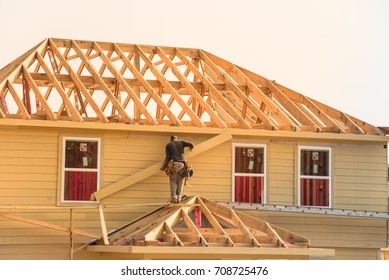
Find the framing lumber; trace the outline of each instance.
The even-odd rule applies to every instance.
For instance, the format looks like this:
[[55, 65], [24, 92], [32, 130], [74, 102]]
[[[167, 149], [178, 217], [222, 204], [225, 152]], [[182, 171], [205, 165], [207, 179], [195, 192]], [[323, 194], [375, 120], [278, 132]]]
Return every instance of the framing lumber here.
[[215, 86], [215, 85], [202, 75], [198, 69], [191, 63], [179, 49], [177, 49], [176, 53], [179, 58], [183, 61], [190, 71], [192, 71], [200, 80], [208, 89], [209, 87], [210, 94], [214, 94], [214, 99], [216, 102], [221, 104], [221, 108], [223, 108], [227, 114], [233, 118], [237, 123], [241, 124], [245, 128], [251, 128], [249, 124], [240, 115], [230, 103], [228, 103], [219, 91]]
[[[114, 76], [120, 86], [124, 88], [129, 95], [131, 96], [140, 112], [144, 114], [149, 122], [149, 123], [153, 125], [157, 125], [158, 123], [157, 122], [150, 114], [139, 98], [139, 97], [132, 89], [127, 83], [120, 73], [116, 69], [110, 60], [104, 53], [97, 43], [94, 43], [93, 48], [97, 51], [99, 55], [102, 59], [105, 64], [105, 65]], [[118, 98], [114, 98], [115, 101]], [[115, 107], [117, 106], [115, 103]]]
[[[115, 52], [119, 55], [125, 66], [131, 71], [134, 76], [142, 85], [148, 93], [150, 95], [151, 95], [156, 102], [162, 109], [167, 117], [171, 120], [173, 124], [180, 126], [182, 125], [180, 121], [173, 113], [170, 109], [163, 101], [160, 96], [156, 93], [152, 86], [151, 86], [147, 80], [145, 80], [139, 71], [138, 67], [136, 67], [139, 66], [139, 54], [136, 54], [136, 66], [133, 66], [128, 59], [121, 50], [116, 44], [114, 44], [114, 48]], [[139, 89], [140, 90], [138, 86], [137, 89]]]
[[[128, 125], [145, 125], [149, 127], [162, 126], [166, 128], [170, 126], [199, 128], [244, 129], [254, 132], [268, 130], [318, 133], [322, 134], [371, 135], [385, 136], [386, 132], [372, 125], [287, 88], [277, 83], [200, 49], [128, 44], [108, 42], [48, 38], [28, 51], [0, 70], [0, 120], [12, 120], [43, 119], [44, 115], [46, 121], [67, 121], [69, 127], [73, 127], [72, 122], [83, 124], [94, 122]], [[38, 107], [31, 107], [28, 101], [30, 89], [35, 95]]]
[[216, 123], [218, 127], [227, 128], [226, 124], [222, 121], [212, 108], [204, 100], [199, 94], [187, 80], [185, 76], [180, 72], [172, 61], [166, 55], [160, 47], [157, 47], [157, 53], [162, 59], [165, 63], [172, 71], [175, 76], [179, 79], [181, 83], [183, 83], [186, 89], [198, 103], [211, 117]]
[[61, 226], [54, 224], [38, 220], [8, 213], [4, 212], [0, 212], [0, 216], [9, 219], [27, 223], [37, 226], [39, 226], [56, 230], [64, 232], [76, 234], [82, 236], [89, 237], [94, 239], [98, 239], [100, 238], [98, 235], [79, 230], [66, 227]]
[[[160, 171], [163, 161], [160, 161], [138, 172], [120, 180], [105, 187], [101, 189], [94, 193], [95, 200], [100, 200], [117, 192], [136, 183], [149, 177]], [[225, 133], [216, 136], [197, 145], [193, 151], [186, 155], [186, 158], [189, 159], [194, 156], [199, 154], [212, 148], [233, 138], [229, 132], [223, 132]]]
[[85, 99], [91, 106], [92, 108], [95, 112], [97, 116], [102, 122], [109, 123], [109, 121], [107, 118], [96, 103], [83, 84], [80, 80], [78, 76], [70, 66], [66, 60], [55, 45], [50, 39], [49, 41], [49, 45], [56, 55], [61, 61], [62, 64], [74, 82], [76, 87], [81, 92]]
[[120, 115], [126, 123], [130, 123], [134, 124], [134, 122], [132, 118], [128, 116], [121, 104], [118, 101], [113, 95], [109, 88], [108, 87], [104, 82], [99, 74], [95, 68], [82, 51], [75, 41], [72, 41], [72, 45], [71, 45], [73, 49], [78, 55], [85, 64], [85, 66], [91, 74], [95, 80], [97, 80], [102, 87], [102, 88], [104, 92], [112, 103], [116, 108], [119, 111]]
[[[112, 249], [112, 252], [124, 252], [121, 248], [149, 247], [162, 249], [168, 246], [170, 254], [175, 247], [180, 248], [180, 252], [184, 253], [186, 247], [193, 249], [202, 247], [204, 254], [207, 248], [217, 248], [220, 256], [220, 251], [227, 247], [230, 253], [241, 254], [242, 247], [251, 252], [266, 252], [269, 248], [276, 249], [280, 252], [292, 248], [297, 250], [302, 249], [310, 250], [310, 241], [306, 238], [259, 219], [226, 207], [197, 196], [185, 198], [180, 204], [167, 204], [122, 227], [109, 233], [110, 246], [105, 246]], [[101, 245], [104, 241], [100, 239], [88, 244], [88, 251], [103, 252]], [[200, 211], [203, 218], [202, 222], [196, 227], [194, 223], [196, 208]]]
[[191, 109], [186, 103], [183, 99], [181, 99], [179, 94], [167, 81], [167, 80], [161, 72], [156, 68], [152, 62], [146, 55], [140, 47], [141, 46], [137, 46], [137, 50], [139, 54], [149, 68], [156, 77], [161, 83], [169, 92], [175, 100], [181, 107], [181, 109], [185, 111], [192, 119], [193, 124], [200, 127], [205, 127], [204, 123], [202, 121]]

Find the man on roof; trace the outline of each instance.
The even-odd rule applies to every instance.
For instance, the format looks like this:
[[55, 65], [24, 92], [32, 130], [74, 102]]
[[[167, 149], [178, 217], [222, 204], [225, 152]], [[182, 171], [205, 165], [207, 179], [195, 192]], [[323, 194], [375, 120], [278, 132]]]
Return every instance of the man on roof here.
[[185, 166], [184, 150], [187, 146], [191, 151], [194, 147], [194, 144], [183, 140], [178, 140], [177, 136], [173, 135], [170, 139], [170, 142], [166, 145], [165, 150], [165, 159], [163, 164], [161, 170], [166, 172], [167, 175], [169, 175], [170, 187], [171, 198], [171, 202], [176, 203], [181, 202], [182, 196], [182, 189], [183, 179], [181, 174]]

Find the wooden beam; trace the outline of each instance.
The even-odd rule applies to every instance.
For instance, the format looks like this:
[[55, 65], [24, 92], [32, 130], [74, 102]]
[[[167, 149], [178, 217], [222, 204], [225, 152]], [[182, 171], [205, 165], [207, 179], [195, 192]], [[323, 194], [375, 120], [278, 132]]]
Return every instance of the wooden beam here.
[[[139, 110], [144, 114], [149, 123], [153, 125], [157, 125], [158, 124], [156, 120], [151, 116], [147, 109], [143, 104], [139, 98], [139, 97], [132, 89], [127, 83], [123, 77], [118, 71], [107, 56], [104, 53], [97, 43], [94, 43], [94, 48], [99, 54], [104, 63], [112, 74], [113, 74], [117, 81], [119, 85], [123, 87], [132, 98], [134, 101], [134, 106], [136, 105]], [[115, 96], [113, 97], [117, 100]]]
[[224, 112], [228, 113], [232, 118], [244, 128], [251, 128], [250, 124], [247, 123], [229, 102], [228, 102], [211, 81], [210, 81], [191, 63], [179, 49], [177, 49], [177, 55], [193, 73], [205, 86], [209, 88], [210, 94], [212, 94], [212, 100], [221, 105], [220, 107], [223, 108]]
[[[262, 112], [262, 106], [269, 110], [269, 115], [262, 115], [262, 121], [274, 127], [277, 127], [273, 120], [271, 120], [270, 116], [278, 122], [282, 121], [292, 127], [296, 127], [296, 125], [291, 119], [285, 111], [274, 103], [261, 89], [234, 64], [230, 62], [225, 61], [216, 59], [216, 61], [220, 67], [224, 70], [233, 78], [235, 78], [234, 82], [237, 84], [242, 83], [246, 85], [246, 95], [251, 97], [254, 100], [260, 105]], [[216, 57], [209, 54], [210, 59]], [[247, 103], [244, 104], [247, 106]]]
[[205, 111], [209, 114], [210, 118], [216, 123], [218, 127], [224, 128], [228, 127], [226, 125], [214, 111], [204, 100], [199, 94], [193, 87], [172, 61], [168, 58], [161, 48], [157, 47], [157, 53], [162, 59], [165, 63], [170, 68], [173, 73], [184, 85], [187, 90], [198, 103], [199, 105], [203, 107]]
[[20, 76], [22, 67], [29, 68], [35, 59], [36, 52], [39, 52], [47, 47], [48, 40], [46, 39], [35, 46], [28, 51], [24, 54], [0, 70], [0, 92], [3, 92], [4, 88], [5, 88], [8, 81], [11, 83]]
[[276, 99], [285, 109], [291, 116], [299, 122], [301, 126], [307, 125], [312, 127], [311, 131], [321, 131], [320, 127], [309, 117], [293, 102], [271, 81], [269, 79], [267, 82], [267, 87], [273, 92]]
[[27, 68], [23, 65], [22, 68], [23, 74], [25, 78], [28, 82], [34, 92], [38, 98], [42, 105], [45, 110], [45, 113], [49, 120], [56, 120], [57, 118], [51, 108], [47, 101], [42, 94], [37, 86], [29, 73]]
[[203, 122], [191, 109], [181, 97], [179, 93], [167, 82], [167, 80], [161, 72], [154, 66], [152, 62], [145, 54], [139, 46], [137, 48], [139, 54], [145, 63], [149, 68], [154, 75], [169, 92], [174, 98], [175, 100], [188, 115], [191, 119], [194, 125], [198, 126], [199, 127], [205, 127], [205, 124]]
[[98, 207], [99, 211], [100, 221], [103, 237], [104, 245], [109, 245], [109, 241], [108, 236], [106, 224], [104, 216], [103, 207], [100, 203]]
[[[258, 104], [254, 103], [250, 98], [237, 87], [235, 81], [232, 81], [230, 77], [223, 73], [221, 71], [213, 61], [202, 51], [200, 51], [200, 56], [203, 61], [213, 70], [232, 91], [234, 93], [235, 93], [238, 98], [242, 100], [247, 107], [251, 110], [261, 119], [264, 124], [269, 123], [274, 126], [276, 127], [271, 121], [267, 115], [263, 112], [259, 106], [260, 104], [259, 105], [259, 101], [260, 100], [256, 101]], [[239, 109], [242, 110], [242, 108]]]
[[180, 238], [179, 237], [174, 231], [170, 225], [165, 222], [164, 225], [165, 225], [165, 229], [167, 233], [172, 235], [174, 238], [175, 242], [174, 242], [177, 246], [181, 246], [183, 247], [184, 245]]
[[[148, 81], [144, 79], [144, 78], [139, 71], [137, 66], [132, 65], [130, 61], [127, 58], [119, 47], [115, 44], [114, 43], [114, 48], [115, 52], [119, 55], [125, 66], [131, 71], [134, 76], [140, 83], [157, 104], [164, 111], [166, 116], [171, 120], [173, 125], [183, 126], [182, 125], [180, 120], [179, 120], [165, 103], [159, 95], [155, 91]], [[138, 59], [139, 61], [139, 55], [137, 55]]]
[[104, 82], [99, 74], [92, 64], [87, 58], [75, 41], [72, 41], [72, 47], [74, 51], [78, 54], [80, 58], [85, 64], [85, 66], [94, 78], [98, 82], [109, 99], [111, 101], [112, 105], [116, 107], [121, 117], [123, 118], [124, 122], [134, 124], [134, 122], [131, 117], [127, 114], [122, 106], [114, 96], [108, 87]]
[[53, 84], [55, 88], [60, 95], [64, 103], [69, 110], [70, 110], [72, 119], [74, 121], [83, 121], [83, 120], [79, 113], [73, 105], [69, 99], [63, 88], [58, 81], [53, 73], [52, 74], [48, 67], [44, 61], [43, 57], [38, 53], [37, 54], [37, 58], [39, 63], [42, 67], [46, 73]]
[[[101, 189], [94, 193], [96, 200], [100, 200], [134, 184], [151, 176], [158, 172], [161, 172], [160, 169], [164, 161], [160, 161], [136, 173], [124, 178]], [[229, 132], [225, 132], [201, 143], [196, 145], [195, 149], [186, 156], [187, 160], [194, 156], [197, 155], [231, 139], [232, 137]]]
[[232, 240], [229, 236], [221, 226], [212, 213], [207, 207], [201, 199], [201, 198], [198, 197], [197, 200], [200, 205], [200, 210], [201, 208], [202, 213], [208, 220], [215, 230], [219, 233], [223, 235], [225, 240], [229, 247], [230, 246], [234, 246], [234, 242]]
[[[20, 216], [4, 212], [0, 212], [0, 216], [9, 219], [18, 221], [35, 225], [60, 231], [69, 233], [71, 232], [70, 228], [65, 227], [46, 222], [30, 218]], [[82, 236], [89, 237], [95, 239], [100, 239], [100, 236], [94, 234], [79, 230], [73, 229], [72, 233], [75, 234]]]
[[203, 236], [194, 224], [188, 214], [188, 209], [182, 209], [182, 216], [184, 221], [188, 227], [188, 229], [198, 237], [202, 246], [208, 246], [208, 244], [204, 237]]
[[268, 232], [270, 235], [274, 235], [272, 236], [277, 240], [277, 244], [278, 246], [288, 248], [288, 246], [284, 241], [272, 227], [268, 222], [265, 222], [266, 226], [267, 226]]
[[17, 93], [12, 84], [8, 81], [7, 82], [7, 87], [12, 96], [16, 103], [18, 107], [23, 119], [31, 119], [30, 115], [28, 113], [26, 108], [23, 103], [20, 99]]
[[95, 112], [97, 116], [102, 122], [109, 123], [109, 121], [101, 110], [87, 90], [84, 85], [80, 80], [78, 76], [70, 66], [66, 60], [62, 55], [54, 43], [49, 38], [49, 45], [50, 47], [61, 62], [64, 67], [69, 74], [72, 80], [76, 86], [81, 92], [85, 99], [90, 105]]
[[337, 132], [344, 133], [344, 131], [340, 125], [338, 124], [323, 111], [306, 96], [299, 93], [279, 84], [275, 82], [272, 83], [278, 88], [289, 98], [296, 103], [304, 105], [310, 112], [312, 114], [322, 123], [328, 128], [331, 128], [333, 132]]

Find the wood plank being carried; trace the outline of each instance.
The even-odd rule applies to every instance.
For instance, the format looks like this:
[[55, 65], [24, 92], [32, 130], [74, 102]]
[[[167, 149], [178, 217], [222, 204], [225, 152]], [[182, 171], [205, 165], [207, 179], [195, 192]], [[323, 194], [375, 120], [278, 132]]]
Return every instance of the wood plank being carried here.
[[[95, 200], [100, 200], [113, 194], [140, 181], [145, 179], [151, 176], [160, 171], [163, 161], [160, 161], [136, 173], [124, 178], [101, 189], [94, 193]], [[186, 157], [188, 159], [212, 148], [231, 139], [232, 137], [231, 132], [227, 131], [203, 142], [197, 145], [193, 151], [189, 153]]]

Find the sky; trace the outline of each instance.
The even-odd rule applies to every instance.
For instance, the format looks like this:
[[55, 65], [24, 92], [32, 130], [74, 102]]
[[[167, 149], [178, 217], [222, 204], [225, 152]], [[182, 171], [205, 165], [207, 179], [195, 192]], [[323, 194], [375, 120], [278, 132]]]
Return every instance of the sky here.
[[0, 0], [1, 18], [0, 69], [48, 37], [90, 40], [136, 44], [200, 48], [258, 74], [364, 121], [376, 126], [389, 126], [389, 95], [387, 84], [389, 77], [389, 1], [385, 0], [185, 0], [149, 0], [145, 1], [125, 0], [68, 0], [64, 1], [48, 0]]

